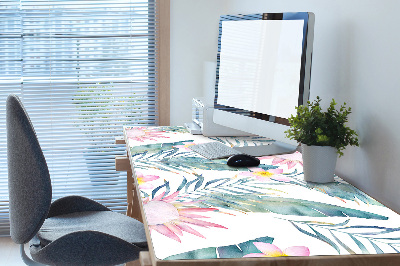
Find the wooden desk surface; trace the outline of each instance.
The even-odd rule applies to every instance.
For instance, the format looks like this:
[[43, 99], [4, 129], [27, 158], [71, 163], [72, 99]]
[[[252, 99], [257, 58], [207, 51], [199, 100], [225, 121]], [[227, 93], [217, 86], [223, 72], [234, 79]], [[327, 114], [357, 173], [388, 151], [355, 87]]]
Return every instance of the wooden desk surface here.
[[189, 150], [188, 145], [212, 141], [220, 141], [228, 145], [257, 145], [271, 141], [262, 138], [248, 137], [226, 138], [209, 138], [191, 135], [182, 127], [125, 127], [124, 135], [136, 185], [140, 192], [138, 196], [150, 247], [150, 256], [153, 265], [177, 265], [177, 263], [189, 265], [243, 265], [244, 261], [248, 265], [288, 265], [300, 265], [339, 265], [378, 265], [382, 263], [400, 265], [400, 230], [400, 216], [361, 191], [336, 176], [335, 182], [327, 184], [306, 183], [303, 179], [301, 154], [261, 157], [261, 166], [249, 168], [231, 168], [226, 165], [226, 160], [209, 160]]

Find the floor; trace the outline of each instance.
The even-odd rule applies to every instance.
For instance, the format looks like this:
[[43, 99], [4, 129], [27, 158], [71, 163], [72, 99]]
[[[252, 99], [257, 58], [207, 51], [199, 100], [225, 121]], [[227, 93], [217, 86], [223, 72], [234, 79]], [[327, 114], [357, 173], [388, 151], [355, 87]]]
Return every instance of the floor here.
[[9, 237], [0, 237], [0, 266], [21, 266], [25, 265], [21, 258], [20, 253], [20, 246], [12, 242], [11, 238]]
[[[0, 266], [23, 266], [25, 265], [21, 258], [20, 253], [20, 246], [12, 242], [11, 238], [9, 237], [0, 237]], [[140, 264], [138, 260], [137, 261], [131, 262], [126, 266], [140, 266]], [[25, 250], [26, 254], [29, 254], [29, 250], [27, 249], [27, 245], [25, 245]]]

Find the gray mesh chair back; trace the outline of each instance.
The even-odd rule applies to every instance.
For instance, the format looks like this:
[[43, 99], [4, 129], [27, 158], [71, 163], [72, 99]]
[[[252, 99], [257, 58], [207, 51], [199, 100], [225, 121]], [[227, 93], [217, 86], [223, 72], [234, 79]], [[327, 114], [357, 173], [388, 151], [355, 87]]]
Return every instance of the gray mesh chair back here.
[[20, 244], [26, 243], [36, 235], [48, 214], [51, 203], [52, 193], [51, 182], [47, 165], [33, 127], [30, 121], [29, 117], [20, 100], [16, 95], [10, 95], [7, 100], [6, 108], [7, 134], [8, 177], [9, 191], [10, 234], [14, 242]]

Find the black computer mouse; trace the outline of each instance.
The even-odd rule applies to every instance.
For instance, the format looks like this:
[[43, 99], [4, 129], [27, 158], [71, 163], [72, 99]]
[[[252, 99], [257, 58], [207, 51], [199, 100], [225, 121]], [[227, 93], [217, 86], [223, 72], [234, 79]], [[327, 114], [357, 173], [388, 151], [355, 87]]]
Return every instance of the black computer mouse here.
[[260, 164], [260, 160], [257, 158], [253, 156], [245, 154], [235, 154], [237, 155], [233, 155], [228, 158], [227, 163], [228, 166], [237, 167], [242, 167], [257, 166]]

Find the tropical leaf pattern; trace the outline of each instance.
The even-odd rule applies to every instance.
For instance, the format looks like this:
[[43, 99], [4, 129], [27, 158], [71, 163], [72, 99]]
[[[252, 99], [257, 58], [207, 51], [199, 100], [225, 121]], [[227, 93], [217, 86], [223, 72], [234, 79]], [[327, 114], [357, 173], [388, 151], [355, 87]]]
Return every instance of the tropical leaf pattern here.
[[195, 250], [167, 257], [165, 260], [170, 260], [193, 259], [200, 259], [221, 258], [241, 258], [248, 254], [260, 252], [253, 243], [255, 242], [272, 243], [274, 238], [268, 237], [260, 237], [253, 240], [246, 241], [241, 243], [226, 246], [214, 247], [210, 247], [202, 249]]
[[[305, 221], [290, 221], [300, 232], [327, 243], [333, 247], [339, 254], [345, 253], [354, 254], [377, 254], [384, 253], [380, 246], [389, 248], [390, 253], [399, 253], [398, 249], [400, 248], [400, 238], [396, 237], [384, 237], [391, 234], [400, 232], [400, 228], [389, 228], [378, 226], [349, 226], [350, 219], [338, 224], [328, 224]], [[366, 245], [368, 243], [373, 247], [372, 252], [367, 249]], [[347, 239], [346, 243], [339, 238], [344, 237]], [[330, 234], [332, 237], [331, 239], [325, 236]], [[350, 245], [358, 249], [351, 248]]]
[[198, 198], [202, 204], [222, 208], [239, 210], [245, 212], [271, 212], [283, 215], [291, 215], [295, 214], [299, 216], [318, 217], [353, 217], [369, 219], [385, 220], [389, 219], [385, 216], [348, 208], [339, 207], [339, 206], [316, 202], [303, 200], [278, 197], [265, 197], [251, 193], [240, 196], [234, 195], [230, 195], [226, 193], [210, 193]]
[[[275, 254], [309, 254], [298, 252], [307, 250], [312, 255], [400, 253], [400, 216], [337, 176], [332, 183], [322, 184], [304, 182], [301, 158], [301, 154], [262, 157], [260, 166], [249, 168], [233, 168], [226, 165], [226, 160], [208, 160], [189, 149], [190, 145], [212, 141], [219, 141], [229, 146], [264, 145], [269, 143], [273, 140], [256, 137], [217, 137], [209, 138], [189, 134], [183, 127], [149, 127], [142, 135], [139, 128], [127, 127], [125, 131], [131, 160], [134, 164], [148, 224], [152, 230], [151, 235], [156, 254], [159, 259], [193, 259], [234, 258], [246, 256], [268, 256]], [[225, 243], [216, 247], [215, 242]], [[275, 242], [280, 244], [281, 249], [275, 246]], [[136, 130], [133, 134], [128, 131]]]
[[366, 194], [353, 186], [347, 183], [341, 182], [332, 182], [334, 183], [322, 184], [310, 183], [306, 183], [305, 186], [311, 189], [320, 191], [329, 195], [333, 197], [336, 197], [342, 200], [349, 200], [357, 202], [360, 201], [367, 204], [371, 204], [380, 206], [384, 206], [382, 204], [370, 197]]

